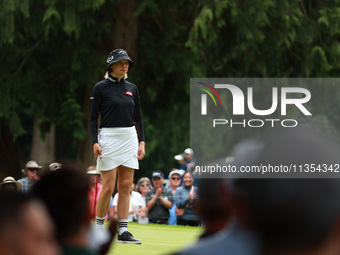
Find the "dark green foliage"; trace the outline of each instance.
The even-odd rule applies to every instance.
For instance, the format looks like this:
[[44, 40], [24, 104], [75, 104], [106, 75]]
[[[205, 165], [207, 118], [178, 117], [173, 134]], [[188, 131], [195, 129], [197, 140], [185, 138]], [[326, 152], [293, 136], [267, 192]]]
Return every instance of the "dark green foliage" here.
[[[137, 2], [138, 34], [136, 65], [129, 75], [129, 80], [137, 85], [141, 95], [146, 137], [146, 157], [140, 165], [145, 172], [137, 174], [144, 175], [156, 169], [166, 172], [177, 165], [172, 157], [190, 146], [189, 104], [190, 100], [189, 78], [197, 77], [337, 77], [340, 69], [340, 13], [337, 1], [302, 1], [246, 0], [164, 1], [146, 0]], [[110, 33], [116, 6], [121, 1], [85, 0], [46, 0], [42, 1], [24, 0], [0, 0], [0, 57], [1, 61], [0, 78], [0, 117], [12, 131], [16, 138], [31, 133], [21, 121], [36, 117], [42, 121], [42, 130], [52, 124], [57, 124], [59, 139], [71, 139], [70, 143], [74, 144], [85, 138], [86, 126], [83, 105], [86, 88], [91, 87], [103, 77], [106, 67], [105, 61], [110, 49], [107, 39], [115, 36]], [[328, 104], [317, 106], [321, 121], [338, 129], [339, 100], [334, 97], [327, 100]], [[248, 134], [239, 133], [232, 136], [242, 138]], [[338, 89], [334, 86], [332, 94], [338, 93]], [[72, 155], [64, 147], [65, 155]]]

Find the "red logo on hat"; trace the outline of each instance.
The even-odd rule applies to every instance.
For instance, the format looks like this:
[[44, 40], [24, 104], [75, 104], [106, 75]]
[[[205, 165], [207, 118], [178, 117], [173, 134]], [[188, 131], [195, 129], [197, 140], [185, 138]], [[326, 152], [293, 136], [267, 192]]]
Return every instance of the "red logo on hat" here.
[[129, 91], [127, 91], [126, 94], [132, 96], [133, 96], [133, 93]]

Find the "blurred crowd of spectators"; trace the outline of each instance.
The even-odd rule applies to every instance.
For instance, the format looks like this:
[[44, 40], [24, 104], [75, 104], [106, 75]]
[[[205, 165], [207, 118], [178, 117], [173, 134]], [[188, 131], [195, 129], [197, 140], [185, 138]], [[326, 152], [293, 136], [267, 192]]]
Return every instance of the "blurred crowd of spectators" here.
[[[182, 255], [217, 254], [272, 255], [276, 254], [289, 255], [299, 255], [306, 254], [327, 255], [340, 254], [340, 199], [340, 179], [336, 177], [314, 178], [253, 178], [241, 175], [231, 178], [200, 178], [196, 188], [193, 173], [190, 169], [194, 169], [193, 151], [187, 148], [192, 160], [186, 169], [172, 169], [167, 176], [167, 182], [162, 171], [153, 171], [151, 178], [143, 177], [130, 187], [130, 220], [142, 224], [161, 224], [195, 226], [203, 225], [204, 230], [197, 243], [177, 253]], [[66, 167], [58, 163], [51, 163], [50, 172], [38, 178], [37, 173], [41, 167], [34, 161], [28, 161], [24, 170], [27, 176], [17, 181], [11, 177], [5, 177], [0, 185], [0, 254], [35, 254], [39, 255], [80, 254], [107, 254], [117, 230], [116, 210], [117, 202], [117, 193], [112, 198], [107, 216], [110, 222], [104, 230], [96, 229], [92, 223], [96, 213], [96, 203], [101, 187], [99, 174], [94, 166], [88, 167], [87, 172]], [[227, 163], [236, 166], [244, 165], [279, 164], [315, 164], [327, 167], [327, 171], [337, 172], [340, 149], [338, 142], [322, 133], [304, 129], [282, 131], [266, 139], [242, 142], [237, 145], [233, 153], [234, 161]]]

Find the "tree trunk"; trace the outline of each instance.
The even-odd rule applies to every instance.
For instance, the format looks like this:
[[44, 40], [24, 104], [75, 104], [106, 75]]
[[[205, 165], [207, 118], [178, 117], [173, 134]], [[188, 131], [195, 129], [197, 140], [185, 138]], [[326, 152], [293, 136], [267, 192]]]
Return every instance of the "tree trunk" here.
[[[131, 58], [136, 62], [136, 53], [138, 33], [138, 23], [137, 19], [134, 15], [136, 8], [136, 0], [132, 1], [122, 1], [114, 6], [109, 6], [103, 9], [115, 9], [112, 22], [113, 25], [111, 37], [105, 39], [98, 50], [103, 53], [108, 55], [113, 49], [122, 48], [126, 50]], [[88, 166], [96, 164], [93, 153], [92, 148], [89, 131], [89, 99], [93, 88], [87, 88], [85, 94], [83, 106], [84, 116], [84, 123], [87, 129], [86, 141], [80, 141], [78, 145], [77, 164], [80, 168], [87, 169]], [[105, 61], [106, 57], [102, 60]], [[100, 122], [98, 119], [98, 125]]]
[[111, 50], [118, 48], [122, 48], [126, 50], [131, 58], [136, 61], [137, 51], [138, 29], [138, 21], [134, 14], [136, 9], [136, 5], [137, 5], [136, 1], [121, 1], [116, 7], [115, 15], [113, 24], [114, 24], [112, 31], [113, 39], [110, 46], [112, 47]]
[[17, 148], [16, 144], [14, 140], [13, 135], [9, 128], [6, 126], [4, 121], [3, 120], [0, 124], [0, 177], [0, 181], [1, 183], [4, 177], [11, 176], [15, 178], [16, 179], [18, 179], [22, 177], [21, 171]]
[[42, 136], [39, 125], [40, 124], [40, 120], [35, 117], [34, 121], [33, 132], [32, 146], [31, 159], [37, 162], [38, 164], [43, 166], [45, 171], [49, 169], [48, 168], [49, 164], [55, 161], [55, 126], [56, 125], [52, 124], [51, 125], [50, 131], [45, 133], [44, 135], [44, 139], [42, 139]]

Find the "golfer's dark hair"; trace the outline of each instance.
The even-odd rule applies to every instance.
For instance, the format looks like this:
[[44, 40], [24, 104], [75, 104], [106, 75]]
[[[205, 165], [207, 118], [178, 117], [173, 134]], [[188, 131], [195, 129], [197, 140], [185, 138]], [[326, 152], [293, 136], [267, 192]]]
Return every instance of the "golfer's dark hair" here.
[[61, 241], [70, 236], [76, 234], [88, 216], [89, 210], [88, 192], [89, 182], [88, 176], [84, 173], [78, 170], [73, 169], [66, 166], [64, 168], [57, 171], [50, 172], [40, 179], [32, 188], [31, 192], [45, 203], [57, 227], [56, 236], [59, 241]]

